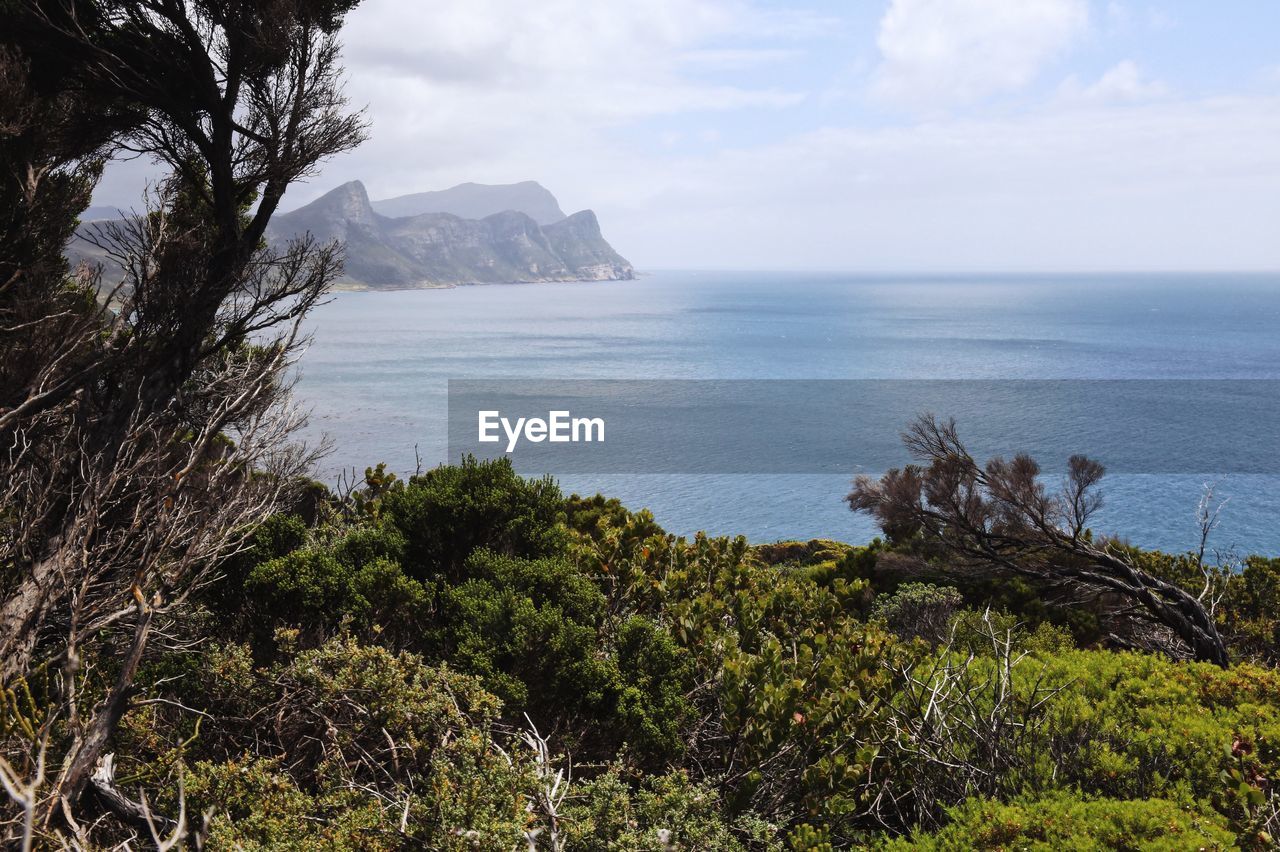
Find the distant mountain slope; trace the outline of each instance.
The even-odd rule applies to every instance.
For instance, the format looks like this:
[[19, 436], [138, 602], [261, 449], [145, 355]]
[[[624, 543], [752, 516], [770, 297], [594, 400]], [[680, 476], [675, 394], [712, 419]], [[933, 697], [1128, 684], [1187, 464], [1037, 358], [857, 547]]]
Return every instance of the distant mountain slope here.
[[554, 196], [534, 180], [505, 185], [490, 185], [466, 183], [445, 190], [410, 194], [372, 202], [372, 209], [382, 215], [390, 217], [416, 216], [425, 213], [447, 213], [466, 219], [480, 219], [507, 211], [517, 211], [527, 215], [540, 225], [548, 225], [566, 218]]
[[534, 281], [609, 280], [632, 278], [634, 269], [603, 238], [595, 214], [586, 210], [544, 226], [523, 211], [506, 210], [479, 218], [465, 218], [451, 213], [431, 212], [393, 218], [376, 212], [361, 182], [354, 181], [338, 187], [305, 207], [273, 218], [267, 237], [276, 242], [308, 231], [320, 240], [338, 239], [346, 243], [346, 277], [349, 284], [374, 289], [444, 286], [463, 283], [506, 283]]
[[119, 208], [110, 206], [90, 206], [83, 211], [79, 217], [82, 222], [122, 219], [129, 214]]

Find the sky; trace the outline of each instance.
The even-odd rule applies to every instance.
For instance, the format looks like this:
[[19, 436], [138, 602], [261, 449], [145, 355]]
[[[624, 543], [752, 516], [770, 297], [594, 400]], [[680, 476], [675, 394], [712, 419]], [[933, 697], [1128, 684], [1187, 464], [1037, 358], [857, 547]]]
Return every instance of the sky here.
[[[320, 175], [290, 191], [283, 209], [298, 206], [349, 180], [361, 179], [374, 199], [474, 182], [539, 181], [557, 196], [566, 212], [594, 208], [612, 245], [641, 269], [670, 268], [924, 272], [1151, 270], [1280, 270], [1280, 4], [1271, 0], [856, 0], [779, 3], [728, 0], [368, 0], [350, 14], [343, 35], [349, 101], [366, 110], [371, 136], [361, 148], [327, 162]], [[94, 203], [136, 207], [147, 166], [132, 162], [109, 169]]]

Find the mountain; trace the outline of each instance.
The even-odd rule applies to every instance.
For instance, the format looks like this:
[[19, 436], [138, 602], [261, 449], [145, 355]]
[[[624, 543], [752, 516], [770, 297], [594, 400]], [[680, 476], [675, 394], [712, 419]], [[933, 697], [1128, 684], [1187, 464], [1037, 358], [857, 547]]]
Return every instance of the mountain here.
[[[511, 283], [515, 282], [630, 279], [635, 275], [629, 262], [616, 253], [603, 237], [595, 214], [588, 209], [543, 225], [525, 211], [509, 209], [472, 219], [446, 212], [428, 212], [391, 218], [378, 212], [358, 180], [340, 186], [298, 210], [273, 217], [267, 238], [277, 243], [307, 231], [322, 241], [337, 239], [346, 243], [346, 278], [349, 285], [372, 289], [389, 289], [442, 286], [465, 283]], [[512, 185], [533, 187], [546, 194], [558, 213], [554, 198], [535, 183]], [[424, 193], [391, 201], [448, 194]]]
[[113, 220], [125, 218], [128, 214], [119, 208], [111, 206], [90, 206], [83, 211], [79, 217], [82, 222], [86, 222], [108, 220]]
[[537, 182], [527, 181], [513, 184], [493, 185], [466, 183], [445, 190], [410, 194], [371, 203], [373, 210], [382, 215], [395, 218], [420, 215], [426, 213], [446, 213], [466, 219], [482, 219], [497, 213], [513, 210], [526, 214], [540, 225], [548, 225], [566, 218], [554, 196]]

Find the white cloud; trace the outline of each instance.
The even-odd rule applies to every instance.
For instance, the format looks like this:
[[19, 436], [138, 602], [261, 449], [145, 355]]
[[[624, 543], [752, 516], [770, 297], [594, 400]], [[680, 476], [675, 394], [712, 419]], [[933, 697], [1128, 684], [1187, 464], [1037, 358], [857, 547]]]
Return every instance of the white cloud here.
[[1021, 89], [1031, 83], [1047, 63], [1059, 55], [1088, 26], [1087, 0], [894, 0], [881, 21], [877, 41], [882, 59], [873, 83], [873, 93], [884, 100], [916, 108], [944, 107], [977, 101], [989, 95]]
[[792, 49], [774, 48], [749, 48], [745, 49], [705, 49], [686, 52], [680, 58], [682, 63], [688, 66], [720, 70], [737, 70], [754, 67], [793, 58], [798, 55], [798, 51]]
[[481, 90], [496, 84], [511, 92], [575, 91], [593, 85], [603, 100], [612, 84], [645, 89], [648, 97], [639, 103], [611, 105], [611, 111], [633, 108], [641, 115], [666, 109], [679, 110], [705, 99], [688, 94], [699, 86], [677, 75], [680, 64], [743, 66], [789, 55], [783, 48], [707, 44], [722, 40], [758, 35], [769, 27], [800, 27], [809, 17], [765, 15], [734, 0], [647, 0], [643, 3], [548, 0], [536, 4], [517, 0], [438, 0], [429, 4], [391, 0], [369, 0], [351, 14], [342, 36], [353, 77], [407, 77], [438, 87], [452, 84]]
[[[848, 39], [812, 35], [834, 28], [811, 15], [759, 11], [742, 0], [549, 0], [541, 6], [513, 0], [439, 0], [429, 7], [407, 0], [366, 0], [345, 28], [351, 100], [369, 105], [373, 136], [362, 147], [327, 164], [323, 175], [290, 195], [287, 206], [298, 205], [348, 179], [363, 179], [374, 198], [474, 182], [540, 181], [558, 196], [565, 211], [593, 207], [612, 243], [639, 266], [972, 270], [993, 269], [1280, 267], [1280, 245], [1272, 234], [1280, 209], [1280, 93], [1257, 78], [1274, 55], [1256, 60], [1245, 97], [1191, 100], [1169, 91], [1121, 53], [1106, 74], [1068, 79], [1055, 91], [990, 110], [926, 110], [927, 121], [907, 114], [895, 125], [858, 123], [859, 96], [820, 98], [824, 89], [860, 91], [870, 72], [878, 89], [905, 103], [948, 107], [1030, 85], [1086, 28], [1083, 0], [896, 0], [881, 24], [881, 64], [832, 77], [822, 49], [847, 51]], [[99, 203], [132, 203], [109, 171]], [[814, 59], [810, 77], [797, 76], [792, 51]], [[787, 70], [786, 85], [770, 85], [768, 61]]]
[[880, 129], [836, 128], [801, 134], [778, 144], [684, 159], [651, 168], [632, 161], [625, 170], [630, 177], [604, 193], [598, 208], [615, 244], [641, 266], [887, 270], [1280, 269], [1280, 246], [1273, 233], [1280, 202], [1280, 96], [1116, 105], [1084, 104], [992, 118], [948, 119]]
[[[781, 59], [783, 48], [755, 44], [766, 34], [781, 30], [783, 40], [802, 38], [814, 25], [812, 15], [758, 12], [741, 0], [647, 0], [643, 3], [554, 0], [534, 4], [518, 0], [439, 0], [430, 4], [392, 0], [367, 0], [351, 14], [343, 33], [348, 69], [348, 93], [353, 103], [368, 106], [372, 127], [369, 142], [327, 167], [324, 181], [291, 194], [290, 204], [302, 203], [342, 179], [362, 178], [375, 198], [469, 181], [494, 182], [540, 179], [565, 159], [588, 169], [585, 151], [603, 148], [604, 137], [620, 127], [656, 117], [756, 108], [773, 109], [800, 103], [803, 93], [768, 85], [755, 87], [714, 82], [693, 72]], [[590, 195], [566, 199], [566, 206], [593, 204]]]
[[1108, 102], [1139, 101], [1163, 97], [1169, 93], [1168, 87], [1160, 81], [1147, 76], [1133, 60], [1124, 60], [1109, 69], [1093, 84], [1084, 87], [1075, 76], [1068, 77], [1060, 87], [1059, 94], [1069, 101]]

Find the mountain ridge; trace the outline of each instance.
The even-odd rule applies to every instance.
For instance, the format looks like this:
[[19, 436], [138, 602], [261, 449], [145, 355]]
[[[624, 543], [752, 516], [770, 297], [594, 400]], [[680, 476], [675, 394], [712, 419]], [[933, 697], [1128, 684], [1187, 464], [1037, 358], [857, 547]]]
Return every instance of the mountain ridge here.
[[[342, 286], [363, 289], [400, 289], [450, 286], [469, 283], [506, 283], [616, 280], [634, 278], [634, 268], [605, 241], [594, 212], [587, 209], [545, 224], [522, 210], [502, 210], [480, 218], [468, 218], [448, 212], [424, 212], [403, 216], [388, 216], [379, 212], [359, 180], [344, 183], [299, 209], [275, 216], [268, 230], [268, 238], [277, 243], [308, 232], [320, 240], [339, 239], [346, 244], [347, 266]], [[525, 182], [545, 193], [558, 213], [559, 207], [552, 195], [534, 182]], [[398, 197], [415, 200], [431, 192]], [[438, 206], [441, 195], [436, 193], [430, 203]]]
[[515, 210], [527, 214], [540, 225], [548, 225], [567, 218], [554, 195], [535, 181], [524, 181], [519, 183], [493, 185], [468, 182], [444, 190], [413, 193], [370, 202], [372, 207], [379, 214], [394, 218], [430, 213], [449, 213], [465, 219], [483, 219], [490, 215], [508, 210]]

